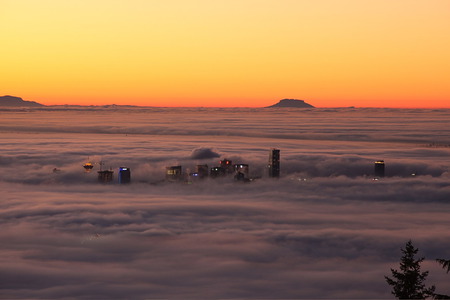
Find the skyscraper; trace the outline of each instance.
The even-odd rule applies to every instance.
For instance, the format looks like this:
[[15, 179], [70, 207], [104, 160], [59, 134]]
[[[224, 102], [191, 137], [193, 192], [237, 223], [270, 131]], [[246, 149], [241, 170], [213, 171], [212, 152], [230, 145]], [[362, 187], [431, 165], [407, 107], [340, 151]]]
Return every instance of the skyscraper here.
[[124, 167], [120, 167], [119, 170], [118, 177], [118, 181], [121, 185], [122, 184], [130, 183], [131, 179], [131, 173], [130, 168]]
[[268, 167], [269, 173], [269, 177], [279, 177], [280, 175], [280, 150], [278, 149], [271, 149], [269, 156], [269, 162]]
[[114, 170], [113, 172], [110, 168], [110, 170], [103, 170], [104, 161], [100, 161], [99, 166], [100, 166], [100, 170], [98, 172], [98, 181], [102, 183], [107, 183], [112, 181], [113, 179]]
[[114, 172], [111, 170], [102, 170], [98, 171], [98, 181], [102, 183], [107, 183], [112, 181], [113, 180], [113, 176]]
[[385, 175], [385, 165], [384, 160], [377, 160], [379, 161], [375, 161], [374, 170], [374, 176], [377, 177], [384, 177]]

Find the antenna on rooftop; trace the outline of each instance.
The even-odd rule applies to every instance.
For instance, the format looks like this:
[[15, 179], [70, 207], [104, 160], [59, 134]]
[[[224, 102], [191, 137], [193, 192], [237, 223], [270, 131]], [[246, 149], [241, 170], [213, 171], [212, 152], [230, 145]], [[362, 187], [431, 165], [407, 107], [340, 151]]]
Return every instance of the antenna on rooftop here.
[[101, 172], [104, 164], [104, 162], [102, 160], [99, 162], [100, 170]]

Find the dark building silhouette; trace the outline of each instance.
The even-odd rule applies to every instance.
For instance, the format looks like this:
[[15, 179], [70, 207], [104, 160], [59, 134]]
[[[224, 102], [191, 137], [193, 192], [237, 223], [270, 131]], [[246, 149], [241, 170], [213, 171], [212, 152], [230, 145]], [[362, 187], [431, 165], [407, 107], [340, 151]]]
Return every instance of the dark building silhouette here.
[[171, 181], [178, 181], [182, 180], [182, 166], [172, 166], [170, 167], [166, 167], [166, 180]]
[[250, 181], [249, 176], [249, 165], [247, 164], [235, 164], [234, 166], [235, 172], [234, 179], [237, 181], [245, 182], [249, 182]]
[[209, 173], [209, 169], [207, 164], [203, 164], [205, 165], [197, 165], [196, 167], [196, 171], [197, 177], [201, 179], [207, 177], [208, 177]]
[[130, 183], [131, 179], [131, 173], [130, 168], [124, 167], [120, 167], [119, 169], [118, 178], [118, 182], [121, 184], [125, 184]]
[[225, 171], [225, 173], [229, 174], [233, 174], [234, 172], [234, 168], [232, 164], [232, 161], [225, 158], [225, 159], [219, 161], [220, 165]]
[[113, 180], [113, 176], [114, 172], [111, 170], [102, 170], [98, 171], [98, 181], [101, 183], [107, 183], [112, 181]]
[[269, 177], [279, 177], [280, 175], [280, 150], [278, 149], [271, 149], [269, 156], [269, 163], [268, 165]]
[[99, 166], [100, 166], [100, 170], [98, 172], [98, 181], [101, 183], [107, 183], [112, 181], [114, 172], [110, 169], [110, 170], [102, 170], [104, 163], [103, 161], [100, 161]]
[[212, 167], [210, 171], [210, 177], [213, 178], [224, 176], [227, 174], [226, 169], [222, 167]]
[[194, 172], [189, 173], [188, 178], [188, 182], [190, 182], [200, 180], [208, 177], [209, 175], [209, 169], [207, 164], [203, 164], [205, 165], [197, 165], [196, 167], [196, 171]]
[[245, 177], [244, 173], [238, 172], [237, 172], [234, 177], [235, 180], [238, 181], [249, 181], [249, 179]]
[[375, 161], [374, 168], [374, 176], [377, 177], [384, 177], [385, 175], [385, 165], [384, 160], [377, 160], [379, 161]]
[[249, 165], [247, 164], [235, 164], [234, 166], [234, 170], [236, 175], [240, 173], [244, 175], [245, 178], [248, 178], [249, 176]]

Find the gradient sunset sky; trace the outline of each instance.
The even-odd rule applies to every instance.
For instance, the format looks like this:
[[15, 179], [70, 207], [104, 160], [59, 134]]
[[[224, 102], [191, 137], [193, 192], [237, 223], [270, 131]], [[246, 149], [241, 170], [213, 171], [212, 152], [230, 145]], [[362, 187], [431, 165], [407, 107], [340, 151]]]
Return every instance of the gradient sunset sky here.
[[239, 0], [94, 0], [61, 1], [57, 0], [0, 0], [0, 33], [2, 44], [0, 52], [0, 95], [13, 95], [45, 104], [79, 104], [84, 105], [121, 104], [159, 106], [223, 106], [258, 107], [270, 105], [283, 98], [303, 99], [317, 107], [450, 107], [450, 1], [445, 0]]

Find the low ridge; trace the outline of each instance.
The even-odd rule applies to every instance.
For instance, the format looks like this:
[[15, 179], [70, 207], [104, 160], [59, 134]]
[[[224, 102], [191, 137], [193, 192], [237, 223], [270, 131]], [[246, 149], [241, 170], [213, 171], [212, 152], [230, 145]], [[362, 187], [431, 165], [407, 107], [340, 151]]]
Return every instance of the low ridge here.
[[5, 107], [42, 107], [45, 105], [32, 101], [28, 101], [21, 99], [23, 98], [7, 95], [5, 96], [0, 96], [0, 106]]

